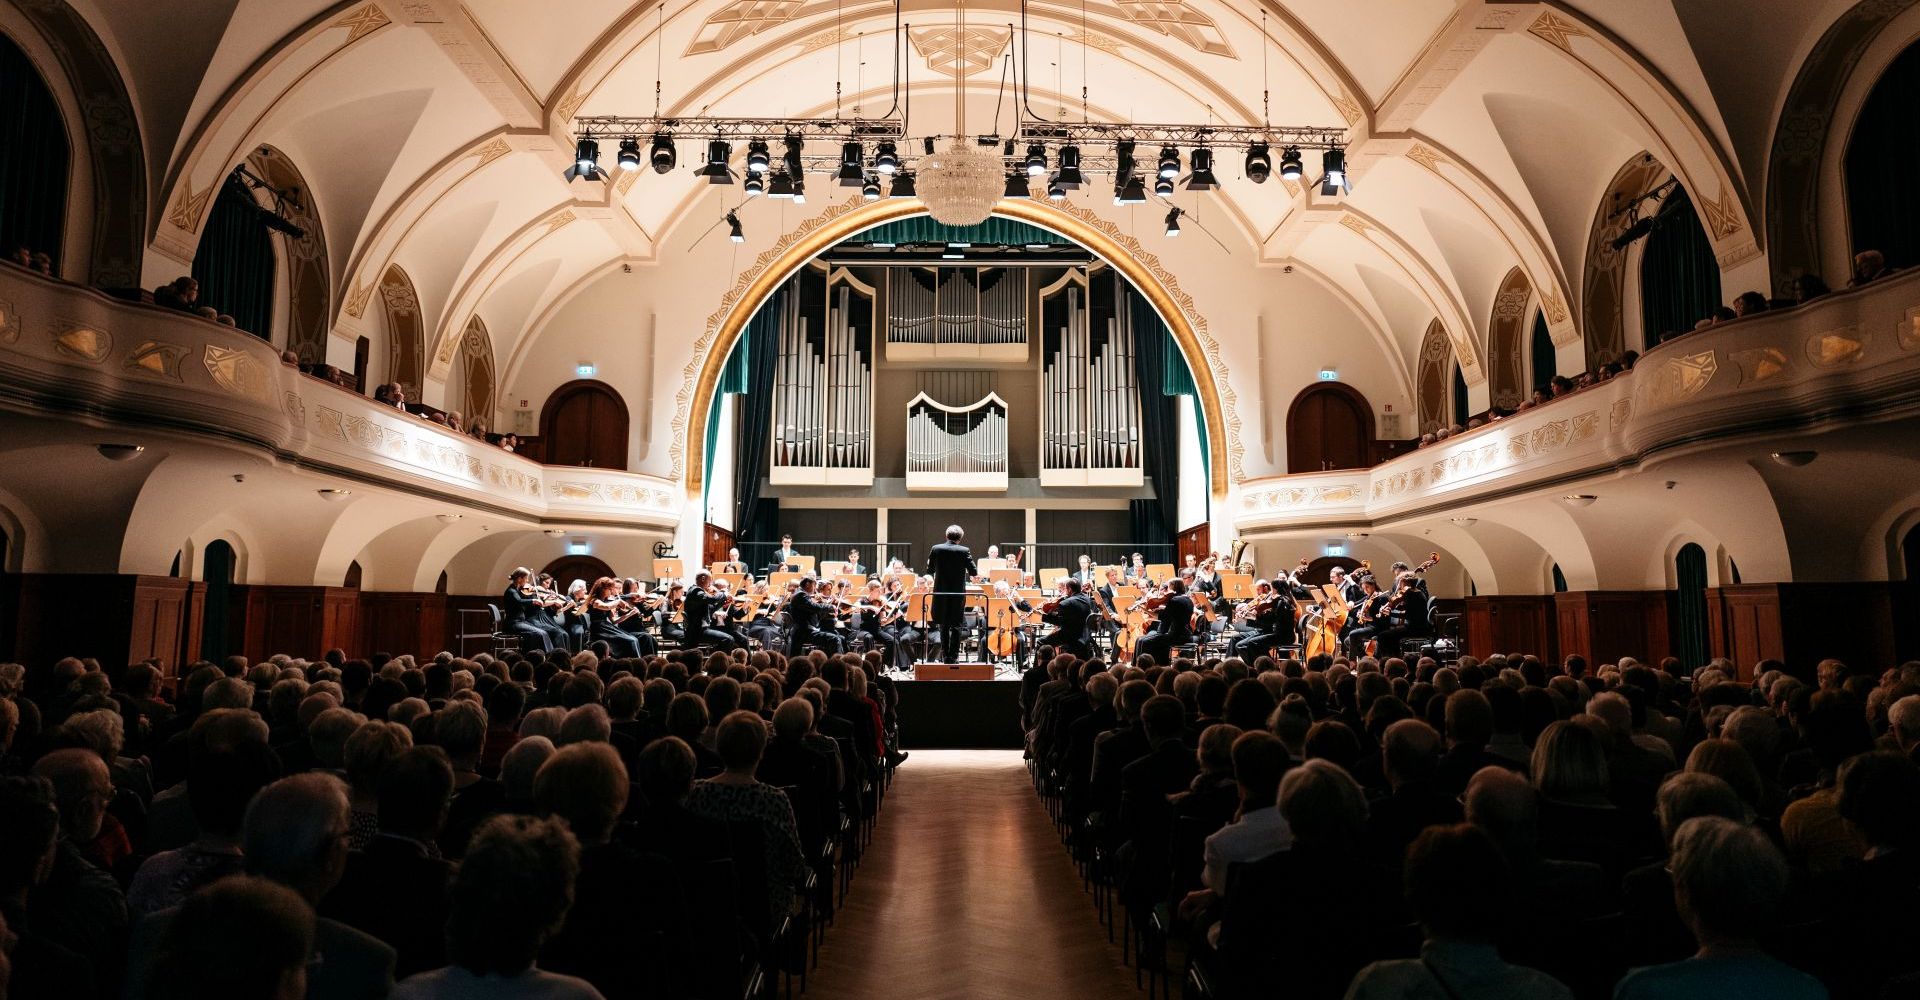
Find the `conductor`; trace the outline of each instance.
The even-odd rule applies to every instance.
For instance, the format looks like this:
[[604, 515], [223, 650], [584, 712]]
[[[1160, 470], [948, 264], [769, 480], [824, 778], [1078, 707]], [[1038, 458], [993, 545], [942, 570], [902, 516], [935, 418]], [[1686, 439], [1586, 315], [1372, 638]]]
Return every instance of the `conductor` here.
[[953, 663], [957, 658], [964, 615], [967, 581], [978, 573], [970, 549], [960, 543], [965, 534], [959, 525], [950, 525], [945, 532], [946, 541], [931, 548], [929, 553], [928, 572], [933, 578], [932, 619], [942, 632], [942, 662]]

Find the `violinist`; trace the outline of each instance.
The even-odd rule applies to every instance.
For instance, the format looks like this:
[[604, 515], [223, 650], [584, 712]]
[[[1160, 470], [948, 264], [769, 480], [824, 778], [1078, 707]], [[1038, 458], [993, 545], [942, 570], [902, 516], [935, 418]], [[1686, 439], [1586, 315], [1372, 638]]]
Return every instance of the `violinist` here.
[[1160, 602], [1155, 625], [1135, 644], [1135, 655], [1148, 654], [1160, 665], [1171, 665], [1173, 648], [1193, 643], [1192, 624], [1195, 608], [1184, 579], [1176, 578], [1168, 582], [1165, 595], [1156, 599]]
[[588, 586], [584, 580], [576, 579], [571, 583], [567, 592], [568, 602], [560, 611], [562, 627], [568, 633], [571, 650], [578, 652], [586, 648], [590, 627], [587, 614]]
[[1026, 616], [1034, 612], [1035, 608], [1030, 602], [1016, 594], [1005, 580], [994, 582], [991, 596], [996, 601], [1004, 601], [1008, 609], [1005, 620], [1001, 622], [992, 621], [990, 615], [983, 617], [983, 636], [979, 646], [983, 650], [991, 650], [994, 638], [1003, 628], [1011, 631], [1012, 644], [1010, 654], [1003, 643], [1001, 650], [993, 651], [998, 655], [1010, 655], [1017, 666], [1024, 663], [1028, 652], [1026, 635], [1021, 626]]
[[[618, 593], [619, 582], [610, 577], [597, 579], [589, 592], [588, 613], [590, 636], [594, 642], [606, 642], [613, 656], [635, 658], [643, 655], [640, 637], [627, 630], [625, 623], [641, 616], [639, 610], [621, 599]], [[646, 644], [652, 644], [650, 635]]]
[[[918, 646], [924, 650], [934, 641], [933, 628], [930, 621], [915, 622], [908, 617], [917, 595], [932, 595], [932, 578], [928, 576], [915, 576], [910, 591], [901, 592], [896, 599], [900, 607], [899, 620], [894, 627], [896, 642], [903, 652], [910, 646]], [[928, 596], [928, 605], [932, 601]]]
[[[1079, 581], [1069, 578], [1059, 582], [1060, 596], [1053, 602], [1042, 606], [1043, 619], [1053, 626], [1053, 630], [1041, 638], [1040, 644], [1054, 647], [1057, 652], [1070, 653], [1083, 659], [1091, 659], [1092, 653], [1088, 640], [1088, 624], [1096, 612], [1094, 601], [1087, 594]], [[1117, 571], [1111, 568], [1106, 571], [1110, 582], [1117, 575]]]
[[1364, 654], [1366, 642], [1375, 638], [1388, 627], [1382, 616], [1382, 611], [1390, 595], [1381, 591], [1374, 577], [1370, 574], [1365, 574], [1359, 579], [1363, 595], [1349, 616], [1349, 628], [1343, 639], [1351, 656], [1357, 659]]
[[684, 585], [676, 582], [669, 587], [664, 600], [659, 602], [653, 617], [658, 626], [661, 639], [685, 647], [687, 631], [684, 619], [679, 622], [674, 621], [674, 612], [681, 610], [686, 589]]
[[901, 649], [895, 625], [891, 620], [893, 610], [885, 599], [883, 586], [879, 580], [868, 581], [860, 601], [854, 607], [852, 627], [856, 639], [864, 637], [869, 646], [882, 652], [884, 663], [901, 667], [899, 655]]
[[1401, 639], [1426, 637], [1429, 633], [1429, 617], [1430, 599], [1422, 587], [1420, 578], [1414, 572], [1406, 571], [1398, 575], [1395, 592], [1383, 605], [1382, 627], [1374, 635], [1380, 651], [1398, 650]]
[[1256, 584], [1256, 596], [1240, 612], [1243, 627], [1251, 631], [1233, 643], [1230, 653], [1250, 663], [1274, 647], [1292, 645], [1295, 641], [1295, 603], [1289, 587], [1276, 586], [1274, 582], [1262, 580]]
[[502, 632], [516, 636], [524, 650], [538, 649], [543, 652], [565, 647], [566, 635], [553, 623], [533, 585], [533, 575], [529, 569], [521, 567], [512, 571], [508, 586], [503, 595], [500, 628]]
[[812, 648], [818, 648], [830, 655], [836, 655], [842, 651], [843, 645], [839, 635], [822, 628], [832, 622], [833, 608], [816, 600], [819, 581], [815, 577], [807, 576], [800, 579], [798, 588], [787, 602], [787, 610], [791, 625], [790, 653], [795, 654], [803, 653]]
[[[748, 637], [759, 641], [763, 649], [771, 650], [780, 647], [782, 629], [779, 621], [787, 598], [787, 592], [776, 594], [769, 593], [763, 583], [756, 583], [755, 587], [763, 600], [760, 615], [746, 622], [744, 632]], [[788, 584], [789, 592], [792, 584]]]
[[685, 591], [682, 603], [684, 613], [682, 626], [684, 646], [695, 646], [722, 651], [730, 651], [738, 645], [733, 634], [717, 626], [716, 615], [723, 611], [728, 599], [717, 596], [713, 593], [711, 573], [701, 570], [695, 576], [693, 586]]

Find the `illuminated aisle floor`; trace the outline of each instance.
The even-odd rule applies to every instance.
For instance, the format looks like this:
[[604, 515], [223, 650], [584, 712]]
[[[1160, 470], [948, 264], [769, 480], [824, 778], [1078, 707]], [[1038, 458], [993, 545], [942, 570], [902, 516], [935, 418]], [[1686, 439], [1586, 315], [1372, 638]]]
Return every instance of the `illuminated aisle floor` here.
[[971, 750], [917, 750], [898, 772], [868, 855], [821, 951], [819, 968], [810, 975], [807, 997], [819, 1000], [1026, 1000], [1044, 998], [1099, 1000], [1136, 995], [1132, 971], [1122, 964], [1118, 944], [1111, 944], [1028, 776], [1019, 751]]

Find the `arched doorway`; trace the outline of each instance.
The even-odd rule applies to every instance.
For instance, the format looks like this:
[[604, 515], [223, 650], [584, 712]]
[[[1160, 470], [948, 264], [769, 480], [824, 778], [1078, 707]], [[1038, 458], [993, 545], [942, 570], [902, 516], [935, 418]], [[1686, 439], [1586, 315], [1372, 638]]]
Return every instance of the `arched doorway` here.
[[1675, 556], [1676, 601], [1673, 628], [1676, 654], [1686, 668], [1691, 669], [1705, 663], [1710, 656], [1706, 598], [1707, 578], [1707, 556], [1700, 544], [1688, 543], [1680, 548]]
[[563, 384], [551, 394], [541, 410], [541, 440], [546, 464], [626, 470], [629, 413], [620, 395], [603, 381], [584, 379]]
[[1370, 467], [1374, 425], [1372, 410], [1364, 396], [1351, 386], [1337, 382], [1323, 382], [1309, 386], [1298, 395], [1290, 406], [1287, 418], [1287, 453], [1289, 474]]
[[1722, 301], [1719, 265], [1710, 240], [1686, 190], [1676, 187], [1661, 203], [1655, 218], [1655, 229], [1647, 236], [1641, 260], [1640, 281], [1644, 342], [1649, 347], [1664, 340], [1690, 331], [1699, 320], [1709, 318]]
[[46, 84], [25, 54], [12, 40], [0, 34], [0, 93], [8, 94], [15, 109], [0, 126], [0, 249], [9, 255], [19, 246], [50, 255], [56, 274], [66, 273], [62, 257], [71, 157], [71, 149], [62, 114]]
[[228, 629], [230, 592], [237, 561], [232, 545], [223, 540], [215, 540], [208, 544], [204, 552], [202, 578], [206, 588], [202, 625], [201, 659], [218, 662], [230, 652]]
[[1313, 586], [1323, 585], [1329, 582], [1331, 570], [1337, 567], [1342, 569], [1350, 575], [1362, 566], [1358, 559], [1342, 556], [1321, 556], [1310, 561], [1306, 569], [1295, 575], [1295, 580]]
[[1530, 389], [1538, 389], [1547, 385], [1558, 374], [1556, 350], [1544, 312], [1537, 312], [1532, 330], [1530, 349]]
[[[1848, 136], [1844, 164], [1845, 188], [1851, 251], [1879, 250], [1889, 267], [1906, 268], [1920, 262], [1920, 196], [1913, 192], [1909, 156], [1915, 127], [1920, 121], [1914, 102], [1920, 95], [1920, 44], [1904, 50], [1875, 82]], [[1842, 284], [1837, 275], [1826, 275], [1834, 286]]]
[[607, 563], [593, 556], [577, 555], [567, 555], [550, 562], [541, 572], [553, 576], [558, 589], [564, 592], [574, 580], [583, 580], [590, 586], [596, 579], [615, 576], [614, 571]]

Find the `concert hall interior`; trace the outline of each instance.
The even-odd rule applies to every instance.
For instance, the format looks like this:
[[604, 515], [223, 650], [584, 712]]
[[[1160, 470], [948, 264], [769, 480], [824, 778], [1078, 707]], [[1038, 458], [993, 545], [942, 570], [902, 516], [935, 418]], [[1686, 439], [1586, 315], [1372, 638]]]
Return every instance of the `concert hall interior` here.
[[1920, 361], [1920, 2], [1891, 0], [0, 0], [0, 455], [0, 997], [940, 997], [1873, 997], [1920, 996]]

